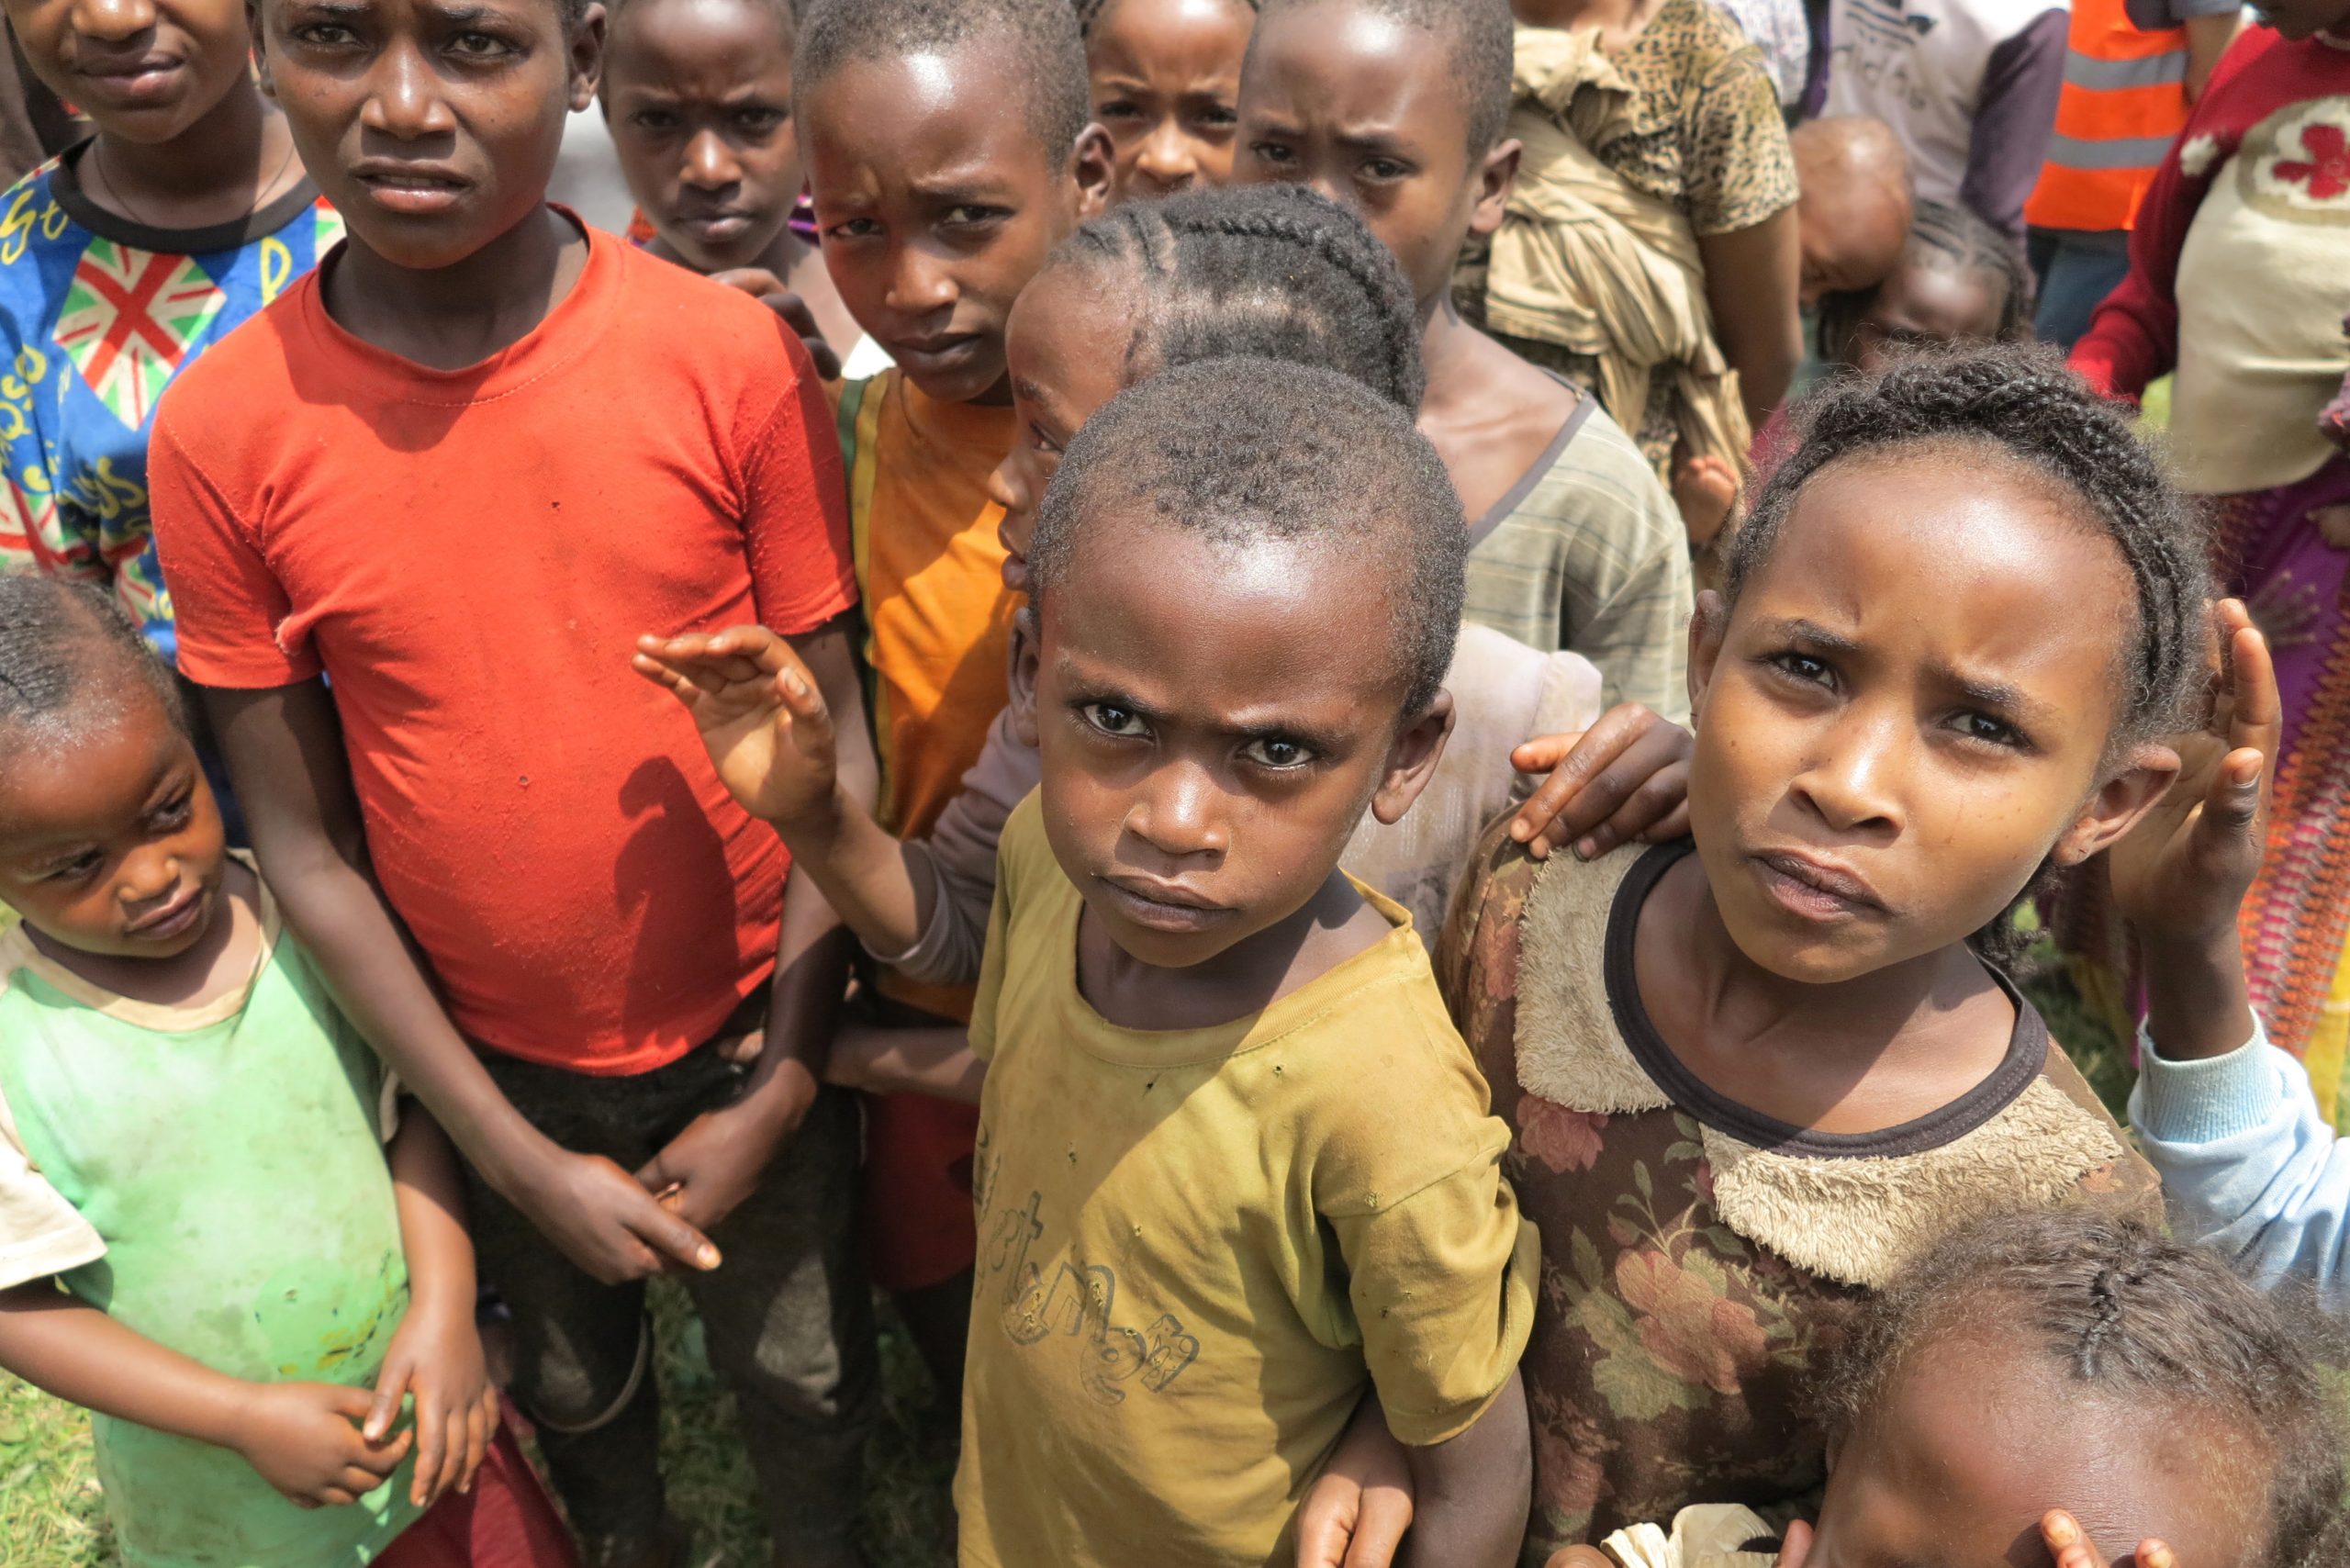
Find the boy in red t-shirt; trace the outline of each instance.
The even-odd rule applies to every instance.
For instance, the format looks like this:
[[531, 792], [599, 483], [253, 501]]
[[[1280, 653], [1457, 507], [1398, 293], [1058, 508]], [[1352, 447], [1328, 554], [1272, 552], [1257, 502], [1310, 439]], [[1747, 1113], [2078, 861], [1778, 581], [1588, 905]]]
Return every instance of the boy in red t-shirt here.
[[[685, 714], [628, 667], [643, 626], [719, 627], [750, 616], [790, 638], [833, 702], [858, 701], [843, 617], [856, 599], [827, 407], [798, 339], [759, 303], [638, 252], [543, 202], [565, 114], [592, 102], [602, 44], [601, 10], [580, 0], [540, 0], [453, 21], [409, 0], [265, 0], [255, 41], [266, 88], [284, 105], [301, 157], [349, 227], [349, 242], [182, 376], [157, 415], [152, 465], [157, 537], [180, 613], [183, 669], [205, 689], [270, 882], [347, 1012], [468, 1155], [481, 1269], [516, 1313], [520, 1394], [592, 1564], [670, 1563], [681, 1549], [662, 1501], [641, 1279], [679, 1267], [705, 1320], [711, 1360], [734, 1381], [782, 1564], [853, 1563], [860, 1441], [876, 1380], [850, 1230], [856, 1132], [853, 1105], [817, 1086], [802, 1054], [822, 1046], [845, 961], [829, 909], [793, 890], [777, 837], [731, 802]], [[764, 1028], [766, 1050], [724, 1047]]]

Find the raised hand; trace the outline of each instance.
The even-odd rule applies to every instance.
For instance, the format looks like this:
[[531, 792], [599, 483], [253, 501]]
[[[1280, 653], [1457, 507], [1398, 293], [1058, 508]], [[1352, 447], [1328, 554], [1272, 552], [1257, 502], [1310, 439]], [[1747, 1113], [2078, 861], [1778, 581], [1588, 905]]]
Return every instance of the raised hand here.
[[1534, 737], [1512, 751], [1512, 765], [1522, 772], [1550, 774], [1515, 813], [1508, 831], [1537, 860], [1570, 845], [1578, 857], [1591, 859], [1632, 840], [1662, 842], [1688, 832], [1686, 799], [1693, 735], [1639, 703], [1625, 703], [1609, 710], [1585, 733]]
[[377, 1379], [374, 1400], [361, 1431], [367, 1441], [380, 1443], [390, 1436], [406, 1395], [413, 1397], [413, 1424], [418, 1459], [409, 1492], [412, 1502], [429, 1507], [451, 1489], [468, 1490], [487, 1453], [498, 1419], [497, 1390], [489, 1378], [478, 1333], [467, 1305], [464, 1311], [413, 1305], [397, 1330]]
[[249, 1397], [241, 1403], [231, 1446], [267, 1483], [297, 1505], [307, 1507], [349, 1505], [384, 1483], [404, 1460], [415, 1438], [411, 1429], [381, 1442], [368, 1440], [360, 1428], [375, 1403], [369, 1390], [317, 1383], [252, 1384]]
[[828, 706], [811, 674], [783, 637], [761, 626], [739, 626], [720, 632], [671, 638], [642, 636], [631, 664], [637, 672], [670, 690], [692, 715], [720, 778], [744, 811], [779, 825], [820, 813], [831, 806], [838, 774], [836, 734]]

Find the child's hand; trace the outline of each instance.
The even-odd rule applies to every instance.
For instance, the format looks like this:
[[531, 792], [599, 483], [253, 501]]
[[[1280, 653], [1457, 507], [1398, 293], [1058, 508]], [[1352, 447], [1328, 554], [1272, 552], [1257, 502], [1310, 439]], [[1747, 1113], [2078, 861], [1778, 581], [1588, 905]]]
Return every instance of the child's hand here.
[[768, 307], [799, 336], [810, 355], [818, 376], [828, 381], [842, 375], [842, 361], [823, 337], [810, 307], [772, 271], [763, 267], [744, 267], [709, 274], [711, 281], [746, 293]]
[[368, 1440], [359, 1424], [369, 1416], [374, 1400], [368, 1390], [316, 1383], [254, 1384], [240, 1410], [231, 1446], [265, 1481], [297, 1505], [307, 1507], [351, 1504], [383, 1483], [403, 1461], [415, 1439], [411, 1429], [381, 1443]]
[[1693, 735], [1637, 702], [1612, 708], [1583, 734], [1539, 736], [1514, 750], [1511, 762], [1520, 772], [1550, 774], [1515, 813], [1508, 832], [1538, 860], [1571, 844], [1579, 858], [1591, 859], [1632, 840], [1664, 842], [1688, 832], [1686, 797]]
[[697, 1116], [635, 1174], [639, 1183], [669, 1211], [706, 1234], [721, 1223], [756, 1189], [761, 1174], [796, 1130], [813, 1101], [815, 1085], [809, 1080], [803, 1092], [783, 1099], [755, 1095]]
[[602, 1283], [620, 1283], [657, 1274], [674, 1262], [707, 1271], [721, 1266], [722, 1253], [701, 1232], [657, 1202], [629, 1172], [604, 1157], [557, 1150], [554, 1156], [531, 1168], [511, 1200], [573, 1262]]
[[379, 1374], [373, 1403], [361, 1431], [369, 1442], [386, 1440], [400, 1412], [404, 1394], [414, 1397], [413, 1424], [418, 1457], [410, 1491], [411, 1502], [429, 1507], [453, 1487], [467, 1491], [487, 1452], [498, 1423], [498, 1394], [487, 1374], [481, 1341], [467, 1303], [445, 1306], [412, 1305], [394, 1336]]
[[721, 778], [745, 811], [769, 823], [783, 823], [810, 818], [831, 805], [837, 776], [836, 738], [829, 709], [811, 673], [784, 639], [763, 626], [739, 626], [713, 633], [666, 639], [642, 636], [631, 665], [643, 677], [667, 688], [691, 713]]
[[1388, 1429], [1375, 1396], [1366, 1395], [1325, 1469], [1301, 1503], [1297, 1518], [1298, 1568], [1390, 1568], [1414, 1517], [1414, 1489], [1404, 1449]]
[[2200, 733], [2174, 738], [2182, 770], [2161, 801], [2110, 852], [2110, 877], [2116, 907], [2150, 944], [2173, 946], [2232, 941], [2242, 900], [2259, 869], [2266, 846], [2266, 787], [2281, 739], [2281, 703], [2267, 645], [2242, 601], [2228, 599], [2214, 610], [2221, 671], [2207, 726]]
[[2041, 1536], [2057, 1568], [2177, 1568], [2176, 1555], [2165, 1542], [2151, 1538], [2142, 1540], [2131, 1557], [2110, 1564], [2068, 1511], [2052, 1508], [2041, 1520]]

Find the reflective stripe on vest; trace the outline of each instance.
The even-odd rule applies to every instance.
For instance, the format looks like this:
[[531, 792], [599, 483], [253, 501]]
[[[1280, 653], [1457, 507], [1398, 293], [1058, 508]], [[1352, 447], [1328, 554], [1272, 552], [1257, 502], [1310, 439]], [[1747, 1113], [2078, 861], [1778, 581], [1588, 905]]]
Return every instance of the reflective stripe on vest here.
[[2070, 20], [2067, 59], [2049, 156], [2024, 213], [2028, 223], [2038, 228], [2098, 231], [2128, 229], [2152, 177], [2187, 118], [2187, 43], [2183, 28], [2143, 32], [2128, 22], [2123, 0], [2076, 0]]

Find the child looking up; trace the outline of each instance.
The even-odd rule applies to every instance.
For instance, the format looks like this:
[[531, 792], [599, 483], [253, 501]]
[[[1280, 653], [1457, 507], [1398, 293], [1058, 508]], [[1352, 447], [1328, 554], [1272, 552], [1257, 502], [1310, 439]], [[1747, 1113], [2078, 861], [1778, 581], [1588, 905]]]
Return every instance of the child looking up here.
[[[1775, 1557], [1777, 1568], [1926, 1562], [1955, 1568], [2313, 1568], [2341, 1561], [2343, 1439], [2336, 1398], [2321, 1372], [2332, 1336], [2305, 1314], [2253, 1292], [2209, 1251], [2168, 1240], [2141, 1225], [2076, 1210], [2001, 1215], [1945, 1238], [1860, 1313], [1817, 1392], [1831, 1440], [1830, 1473], [1817, 1524], [1793, 1524]], [[1561, 1568], [1693, 1568], [1774, 1562], [1763, 1522], [1745, 1508], [1700, 1506], [1683, 1511], [1671, 1534], [1648, 1525], [1562, 1554]], [[1705, 1540], [1748, 1550], [1706, 1557]]]
[[1110, 135], [1113, 158], [1113, 200], [1157, 199], [1201, 184], [1216, 185], [1227, 180], [1233, 164], [1238, 81], [1257, 11], [1257, 0], [1080, 0], [1094, 120]]
[[1897, 362], [1875, 380], [1836, 384], [1810, 404], [1798, 445], [1762, 488], [1692, 637], [1696, 746], [1688, 784], [1693, 842], [1534, 865], [1498, 835], [1456, 901], [1438, 970], [1516, 1137], [1506, 1169], [1545, 1238], [1544, 1283], [1525, 1371], [1537, 1423], [1533, 1543], [1546, 1553], [1699, 1500], [1774, 1505], [1818, 1484], [1827, 1450], [1799, 1396], [1818, 1355], [1865, 1298], [1954, 1226], [1988, 1212], [2070, 1202], [2158, 1217], [2154, 1182], [2031, 1008], [1977, 949], [2000, 950], [2015, 904], [2047, 866], [2072, 866], [2115, 841], [2163, 794], [2179, 760], [2160, 743], [2201, 686], [2208, 579], [2199, 529], [2126, 422], [2044, 355], [1995, 349]]
[[0, 348], [12, 375], [0, 387], [11, 511], [0, 523], [0, 570], [30, 566], [107, 588], [168, 660], [173, 655], [173, 609], [154, 553], [147, 480], [148, 433], [161, 392], [195, 356], [274, 298], [331, 244], [341, 226], [303, 170], [284, 118], [253, 84], [246, 9], [241, 0], [158, 0], [153, 4], [95, 7], [62, 0], [7, 0], [8, 27], [38, 79], [88, 118], [95, 133], [9, 189], [0, 221]]
[[[1015, 439], [1003, 338], [1011, 306], [1057, 243], [1107, 199], [1110, 145], [1090, 120], [1083, 50], [1069, 0], [826, 0], [805, 16], [795, 59], [795, 97], [826, 261], [844, 302], [898, 367], [841, 391], [837, 417], [849, 471], [850, 515], [881, 776], [880, 820], [892, 834], [925, 834], [979, 755], [988, 727], [1003, 707], [1013, 600], [1002, 581], [1002, 510], [989, 497], [989, 476]], [[969, 1182], [974, 1121], [967, 1108], [901, 1095], [867, 1106], [868, 1258], [876, 1281], [894, 1293], [935, 1377], [950, 1390], [957, 1382], [973, 1251]], [[874, 989], [907, 1021], [963, 1020], [969, 989], [923, 986], [884, 969]]]
[[1451, 302], [1452, 270], [1465, 238], [1497, 227], [1516, 166], [1517, 144], [1501, 136], [1510, 100], [1512, 26], [1505, 0], [1438, 6], [1417, 0], [1281, 0], [1259, 20], [1242, 80], [1240, 180], [1303, 182], [1357, 210], [1398, 257], [1419, 304], [1427, 386], [1417, 425], [1444, 458], [1472, 524], [1466, 617], [1539, 648], [1578, 651], [1602, 670], [1604, 702], [1639, 701], [1667, 718], [1685, 717], [1685, 631], [1692, 600], [1686, 537], [1670, 498], [1628, 438], [1596, 404], [1462, 321]]
[[20, 574], [0, 577], [0, 738], [11, 761], [0, 784], [0, 899], [21, 917], [0, 943], [0, 1366], [93, 1411], [98, 1470], [122, 1560], [136, 1568], [205, 1562], [259, 1568], [496, 1562], [562, 1568], [572, 1561], [560, 1523], [500, 1421], [474, 1325], [475, 1278], [455, 1159], [434, 1120], [410, 1103], [393, 1109], [380, 1064], [338, 1012], [323, 980], [244, 858], [231, 857], [171, 677], [122, 614], [90, 589]]
[[[640, 617], [679, 628], [755, 620], [789, 637], [844, 712], [858, 700], [843, 613], [854, 601], [828, 410], [795, 334], [764, 307], [580, 225], [542, 199], [567, 111], [588, 106], [600, 59], [600, 7], [524, 0], [455, 20], [427, 0], [272, 0], [260, 10], [260, 63], [308, 163], [350, 226], [344, 247], [199, 364], [157, 417], [158, 534], [182, 612], [182, 664], [205, 690], [274, 887], [343, 1007], [466, 1153], [482, 1270], [515, 1311], [518, 1395], [537, 1420], [554, 1481], [599, 1568], [666, 1562], [677, 1551], [655, 1465], [658, 1396], [643, 1368], [643, 1276], [681, 1265], [748, 1434], [781, 1563], [848, 1562], [871, 1362], [848, 1217], [856, 1138], [854, 1103], [819, 1089], [802, 1057], [823, 1042], [843, 979], [822, 899], [787, 894], [781, 846], [728, 800], [687, 721], [623, 667]], [[720, 1045], [765, 1028], [767, 1047], [746, 1070]], [[843, 764], [853, 780], [869, 768], [859, 732]]]
[[624, 0], [611, 8], [599, 104], [632, 199], [655, 233], [648, 247], [656, 255], [725, 282], [788, 291], [803, 302], [851, 378], [871, 375], [888, 364], [843, 304], [818, 250], [794, 232], [789, 220], [805, 183], [792, 111], [791, 79], [794, 25], [789, 0]]

